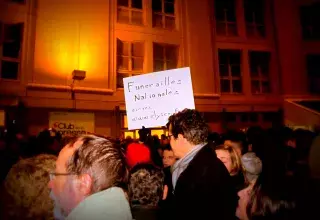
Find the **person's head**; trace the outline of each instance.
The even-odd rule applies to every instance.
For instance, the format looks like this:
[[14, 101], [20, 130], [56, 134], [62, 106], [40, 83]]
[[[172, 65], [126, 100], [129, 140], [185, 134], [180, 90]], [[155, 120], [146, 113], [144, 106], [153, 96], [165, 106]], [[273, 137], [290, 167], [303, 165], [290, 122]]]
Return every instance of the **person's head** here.
[[222, 144], [221, 141], [222, 143], [222, 139], [220, 134], [216, 132], [213, 132], [209, 134], [208, 137], [208, 142], [214, 143], [216, 145]]
[[233, 147], [236, 151], [239, 156], [243, 155], [242, 154], [243, 149], [242, 145], [243, 144], [239, 141], [225, 140], [224, 143], [224, 145], [227, 145]]
[[241, 155], [247, 152], [247, 149], [246, 136], [243, 132], [235, 131], [229, 131], [226, 135], [225, 139], [224, 144], [227, 145], [234, 147], [241, 158]]
[[223, 162], [227, 169], [231, 176], [236, 175], [242, 170], [241, 160], [235, 149], [233, 147], [225, 145], [220, 145], [215, 148], [216, 153], [218, 158]]
[[180, 158], [187, 154], [193, 147], [197, 145], [206, 143], [209, 132], [209, 128], [207, 124], [204, 119], [198, 111], [189, 109], [184, 109], [184, 110], [170, 116], [168, 120], [167, 127], [169, 131], [170, 144], [176, 156]]
[[167, 192], [167, 187], [165, 190], [164, 181], [164, 174], [162, 170], [158, 168], [151, 164], [138, 164], [130, 171], [129, 186], [128, 184], [129, 197], [132, 205], [142, 205], [157, 206], [161, 199], [165, 199]]
[[161, 135], [160, 143], [163, 147], [164, 146], [170, 143], [169, 142], [169, 141], [166, 135], [164, 134]]
[[288, 220], [293, 219], [295, 212], [296, 205], [293, 194], [288, 188], [288, 183], [284, 180], [280, 182], [276, 181], [272, 183], [270, 181], [266, 181], [264, 177], [260, 176], [254, 185], [251, 184], [246, 188], [238, 192], [239, 199], [238, 206], [236, 210], [236, 216], [241, 220], [260, 220], [264, 219], [281, 220]]
[[259, 175], [262, 171], [262, 162], [259, 157], [258, 158], [254, 152], [249, 152], [245, 154], [241, 157], [241, 159], [242, 165], [244, 169], [244, 173], [247, 181], [250, 183], [254, 183], [259, 176]]
[[82, 201], [87, 197], [97, 192], [113, 187], [125, 187], [128, 180], [128, 172], [125, 161], [124, 155], [121, 148], [117, 147], [107, 140], [107, 139], [91, 135], [84, 135], [86, 136], [81, 136], [68, 143], [61, 151], [56, 162], [56, 167], [54, 172], [50, 173], [50, 178], [49, 187], [55, 203], [55, 212], [60, 214], [66, 216]]
[[55, 168], [56, 156], [45, 154], [41, 154], [36, 156], [25, 159], [19, 160], [16, 164], [12, 166], [3, 183], [4, 189], [0, 197], [0, 204], [4, 205], [0, 209], [0, 220], [3, 213], [6, 217], [2, 219], [53, 219], [53, 203], [49, 196], [50, 192], [47, 186], [49, 181], [48, 172]]
[[127, 165], [131, 168], [140, 163], [149, 163], [152, 161], [151, 152], [149, 148], [145, 145], [140, 143], [133, 143], [129, 144], [126, 150], [126, 153], [125, 153]]
[[162, 157], [164, 152], [163, 148], [159, 146], [157, 147], [157, 151], [160, 157]]
[[172, 149], [170, 146], [171, 145], [167, 145], [163, 150], [163, 157], [162, 155], [163, 164], [165, 168], [168, 167], [172, 166], [176, 161], [176, 158]]
[[149, 128], [145, 128], [143, 125], [142, 129], [141, 129], [138, 131], [139, 135], [139, 141], [142, 142], [146, 142], [147, 140], [151, 135], [151, 130]]

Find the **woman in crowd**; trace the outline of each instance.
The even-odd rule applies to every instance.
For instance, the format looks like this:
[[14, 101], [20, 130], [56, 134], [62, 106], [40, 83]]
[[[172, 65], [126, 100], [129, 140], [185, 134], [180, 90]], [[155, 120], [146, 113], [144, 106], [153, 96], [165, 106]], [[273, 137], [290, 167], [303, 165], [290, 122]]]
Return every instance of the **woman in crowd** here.
[[236, 212], [236, 216], [241, 220], [286, 220], [297, 219], [296, 212], [296, 203], [292, 193], [289, 189], [290, 183], [286, 179], [273, 181], [267, 178], [263, 175], [260, 175], [254, 185], [251, 184], [246, 188], [238, 192], [239, 199], [238, 206]]
[[245, 179], [243, 175], [241, 160], [241, 159], [237, 152], [233, 147], [225, 145], [220, 145], [216, 147], [215, 151], [217, 155], [218, 158], [223, 162], [232, 178], [232, 182], [236, 190], [239, 190], [243, 188], [245, 183]]

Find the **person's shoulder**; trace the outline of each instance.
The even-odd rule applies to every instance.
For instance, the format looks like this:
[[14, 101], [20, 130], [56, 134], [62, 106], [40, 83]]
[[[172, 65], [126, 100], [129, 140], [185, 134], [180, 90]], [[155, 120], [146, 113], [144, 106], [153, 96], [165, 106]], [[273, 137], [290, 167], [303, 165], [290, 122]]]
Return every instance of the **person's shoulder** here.
[[92, 195], [88, 197], [77, 206], [70, 214], [67, 219], [69, 220], [73, 219], [82, 220], [93, 218], [98, 220], [105, 219], [107, 215], [111, 219], [128, 220], [132, 219], [129, 203], [125, 195], [125, 193], [121, 188], [115, 187], [110, 188], [99, 192]]
[[218, 159], [213, 147], [211, 144], [207, 144], [202, 148], [190, 163], [190, 167], [191, 167], [195, 168], [199, 174], [198, 169], [202, 168], [201, 169], [203, 174], [206, 174], [216, 179], [217, 175], [221, 177], [221, 178], [227, 176], [229, 177], [229, 174], [223, 163]]
[[206, 145], [201, 148], [199, 152], [195, 155], [194, 160], [195, 161], [202, 163], [209, 164], [215, 164], [218, 160], [217, 156], [213, 148], [212, 144], [207, 143]]

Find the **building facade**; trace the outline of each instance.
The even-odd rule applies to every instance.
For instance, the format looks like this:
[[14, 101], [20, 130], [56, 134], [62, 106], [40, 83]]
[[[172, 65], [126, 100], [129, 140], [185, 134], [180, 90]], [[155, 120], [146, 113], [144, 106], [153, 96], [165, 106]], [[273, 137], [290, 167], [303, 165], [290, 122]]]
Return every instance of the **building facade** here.
[[[5, 110], [7, 123], [18, 117], [28, 133], [35, 134], [49, 125], [49, 112], [77, 112], [94, 114], [95, 132], [114, 137], [124, 134], [136, 137], [136, 131], [127, 132], [123, 86], [122, 80], [124, 77], [189, 66], [191, 70], [196, 108], [204, 114], [213, 130], [220, 132], [227, 128], [242, 128], [257, 124], [267, 127], [280, 120], [283, 114], [284, 103], [286, 99], [317, 99], [320, 71], [320, 51], [319, 4], [311, 0], [292, 1], [288, 0], [269, 1], [265, 0], [206, 0], [200, 1], [188, 0], [13, 0], [0, 0], [1, 41], [0, 48], [0, 108]], [[86, 71], [86, 78], [81, 81], [73, 81], [72, 76], [73, 69]], [[162, 128], [156, 128], [153, 134], [160, 134], [166, 131]]]

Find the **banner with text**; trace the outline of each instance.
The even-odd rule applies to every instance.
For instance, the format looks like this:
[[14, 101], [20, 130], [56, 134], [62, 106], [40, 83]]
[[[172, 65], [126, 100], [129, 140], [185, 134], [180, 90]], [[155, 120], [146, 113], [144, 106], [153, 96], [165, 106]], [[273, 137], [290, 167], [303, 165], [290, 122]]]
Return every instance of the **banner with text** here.
[[141, 129], [143, 126], [147, 128], [162, 126], [167, 124], [169, 116], [186, 108], [195, 109], [194, 98], [193, 93], [191, 76], [189, 67], [185, 68], [176, 69], [129, 77], [123, 79], [128, 125], [128, 130]]
[[94, 113], [86, 113], [66, 112], [50, 112], [49, 117], [49, 127], [50, 127], [58, 131], [63, 135], [80, 135], [90, 133], [94, 133], [94, 128], [95, 124], [94, 123], [95, 119], [94, 117]]

